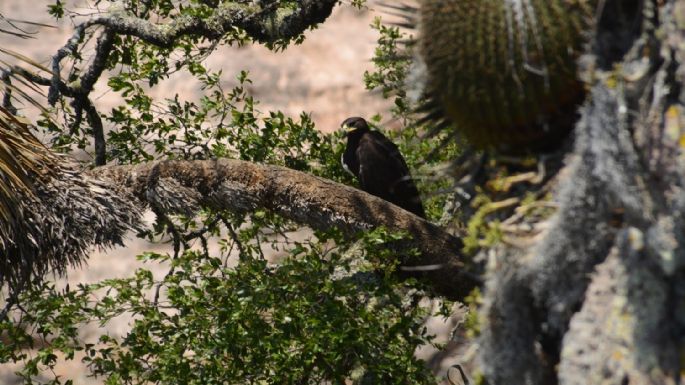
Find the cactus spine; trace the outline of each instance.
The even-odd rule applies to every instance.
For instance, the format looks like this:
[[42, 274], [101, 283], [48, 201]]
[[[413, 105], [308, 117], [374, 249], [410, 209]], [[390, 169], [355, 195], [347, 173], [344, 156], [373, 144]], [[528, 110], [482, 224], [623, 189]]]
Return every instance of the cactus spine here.
[[583, 93], [583, 87], [576, 75], [576, 61], [584, 45], [591, 22], [596, 0], [420, 0], [418, 11], [418, 50], [426, 66], [426, 92], [435, 108], [440, 110], [446, 119], [457, 127], [469, 141], [478, 147], [529, 147], [555, 133], [553, 121], [559, 114], [570, 109], [574, 110]]

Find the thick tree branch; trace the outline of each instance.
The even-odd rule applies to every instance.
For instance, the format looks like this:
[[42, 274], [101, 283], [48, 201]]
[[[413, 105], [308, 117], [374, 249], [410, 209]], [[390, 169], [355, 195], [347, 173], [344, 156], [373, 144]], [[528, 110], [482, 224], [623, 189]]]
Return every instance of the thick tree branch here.
[[[145, 19], [137, 17], [122, 10], [114, 10], [104, 16], [92, 18], [77, 26], [72, 36], [67, 42], [52, 58], [52, 83], [49, 91], [48, 102], [53, 106], [65, 87], [60, 78], [62, 60], [78, 49], [79, 44], [88, 30], [94, 27], [103, 26], [107, 28], [99, 39], [94, 61], [83, 74], [80, 80], [67, 87], [70, 94], [89, 93], [104, 69], [114, 36], [119, 35], [134, 36], [148, 43], [164, 48], [170, 48], [179, 39], [185, 36], [198, 36], [213, 40], [219, 39], [234, 28], [245, 30], [249, 36], [262, 43], [272, 43], [282, 39], [287, 40], [298, 36], [308, 28], [324, 21], [330, 14], [338, 0], [299, 0], [297, 6], [290, 4], [280, 7], [280, 0], [263, 5], [227, 3], [222, 5], [209, 17], [183, 15], [163, 24], [156, 24]], [[147, 13], [147, 7], [144, 7], [143, 13]]]
[[87, 118], [93, 132], [95, 155], [95, 165], [104, 165], [106, 162], [106, 142], [102, 120], [97, 110], [90, 99], [91, 98], [78, 96], [74, 101], [80, 103], [85, 110]]
[[296, 222], [318, 229], [339, 228], [349, 235], [368, 229], [384, 226], [391, 230], [405, 230], [411, 234], [412, 239], [399, 242], [392, 246], [399, 251], [417, 247], [422, 253], [419, 260], [402, 260], [406, 270], [425, 276], [438, 291], [451, 297], [463, 298], [478, 283], [472, 272], [472, 266], [460, 256], [461, 241], [426, 221], [388, 202], [359, 190], [301, 172], [277, 166], [259, 164], [238, 160], [220, 159], [201, 161], [164, 161], [131, 166], [113, 166], [98, 168], [89, 173], [123, 186], [145, 204], [164, 210], [191, 213], [200, 205], [222, 210], [243, 211], [265, 208]]
[[[48, 103], [54, 106], [57, 101], [62, 90], [60, 86], [63, 83], [61, 79], [61, 61], [70, 54], [76, 50], [80, 41], [84, 37], [86, 27], [82, 25], [81, 26], [77, 26], [74, 33], [64, 46], [59, 49], [52, 59], [52, 80], [48, 94]], [[65, 87], [68, 88], [70, 93], [75, 94], [76, 92], [70, 87]]]
[[89, 94], [93, 89], [94, 85], [100, 77], [105, 69], [111, 51], [114, 43], [115, 34], [107, 29], [99, 36], [94, 57], [88, 68], [81, 77], [80, 88], [82, 93]]
[[92, 19], [83, 24], [84, 29], [94, 26], [106, 26], [109, 31], [117, 34], [135, 36], [148, 43], [161, 47], [169, 48], [181, 37], [190, 35], [195, 36], [201, 36], [212, 40], [220, 38], [235, 27], [246, 31], [249, 36], [262, 43], [271, 43], [281, 39], [288, 39], [296, 37], [310, 27], [324, 21], [330, 14], [338, 0], [299, 0], [297, 6], [287, 4], [281, 7], [280, 1], [268, 2], [264, 5], [226, 3], [219, 6], [210, 17], [191, 16], [187, 15], [179, 17], [166, 24], [155, 24], [147, 20], [120, 13], [115, 13], [105, 16]]

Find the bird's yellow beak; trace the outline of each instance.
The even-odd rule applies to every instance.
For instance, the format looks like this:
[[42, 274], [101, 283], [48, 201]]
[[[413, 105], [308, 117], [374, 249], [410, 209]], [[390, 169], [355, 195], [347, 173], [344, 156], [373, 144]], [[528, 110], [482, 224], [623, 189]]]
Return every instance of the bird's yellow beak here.
[[344, 126], [343, 124], [342, 129], [348, 133], [350, 133], [356, 130], [357, 128], [353, 126], [345, 125]]

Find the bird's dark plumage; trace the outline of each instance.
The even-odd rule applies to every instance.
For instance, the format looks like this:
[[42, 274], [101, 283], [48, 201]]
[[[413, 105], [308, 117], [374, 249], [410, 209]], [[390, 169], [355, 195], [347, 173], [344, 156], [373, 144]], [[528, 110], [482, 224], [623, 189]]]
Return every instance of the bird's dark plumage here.
[[345, 120], [342, 124], [347, 133], [347, 145], [341, 160], [345, 169], [357, 178], [362, 189], [367, 192], [397, 205], [425, 219], [425, 214], [418, 191], [411, 177], [406, 163], [397, 146], [380, 132], [370, 130], [365, 120], [359, 117], [353, 117]]

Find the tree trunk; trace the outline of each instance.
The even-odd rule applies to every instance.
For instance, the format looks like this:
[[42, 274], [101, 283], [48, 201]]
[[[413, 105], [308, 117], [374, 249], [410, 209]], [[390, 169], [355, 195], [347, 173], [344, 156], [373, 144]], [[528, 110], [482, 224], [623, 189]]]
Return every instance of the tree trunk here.
[[685, 0], [658, 1], [608, 0], [602, 4], [591, 46], [581, 61], [583, 78], [588, 80], [590, 90], [575, 131], [575, 145], [564, 172], [565, 176], [554, 199], [559, 207], [543, 237], [528, 249], [498, 248], [485, 290], [479, 353], [480, 365], [490, 384], [680, 384], [685, 317], [685, 152]]

